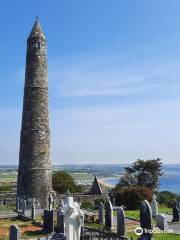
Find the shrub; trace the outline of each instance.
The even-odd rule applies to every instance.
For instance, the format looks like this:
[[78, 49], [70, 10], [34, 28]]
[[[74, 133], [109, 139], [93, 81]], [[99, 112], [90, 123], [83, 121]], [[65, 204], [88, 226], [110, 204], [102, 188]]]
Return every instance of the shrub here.
[[73, 193], [76, 192], [81, 192], [82, 190], [82, 188], [81, 187], [76, 185], [72, 176], [66, 172], [64, 171], [58, 171], [54, 173], [53, 172], [52, 181], [53, 190], [57, 191], [59, 193], [64, 193], [68, 190]]
[[123, 205], [129, 210], [139, 209], [141, 201], [146, 200], [147, 200], [150, 202], [152, 199], [152, 190], [149, 189], [145, 187], [135, 187], [131, 188], [124, 188], [116, 189], [115, 194], [115, 202], [117, 206], [119, 206]]
[[13, 190], [13, 187], [10, 185], [1, 185], [0, 188], [0, 192], [11, 191]]
[[163, 205], [170, 208], [173, 207], [174, 202], [178, 199], [178, 195], [174, 193], [167, 191], [162, 191], [160, 193], [159, 191], [156, 195], [157, 197], [157, 201], [162, 207]]
[[92, 202], [88, 201], [85, 201], [81, 203], [81, 208], [87, 209], [91, 209], [94, 210], [94, 206]]
[[106, 200], [106, 199], [102, 197], [100, 197], [98, 198], [94, 201], [95, 205], [95, 208], [98, 209], [98, 206], [101, 201], [104, 205]]

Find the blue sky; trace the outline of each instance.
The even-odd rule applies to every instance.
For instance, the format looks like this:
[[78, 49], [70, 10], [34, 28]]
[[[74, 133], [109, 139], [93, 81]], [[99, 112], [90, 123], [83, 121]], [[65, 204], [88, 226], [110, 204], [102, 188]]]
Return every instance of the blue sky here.
[[90, 163], [130, 163], [139, 158], [145, 159], [161, 157], [165, 163], [180, 163], [180, 17], [179, 11], [180, 7], [180, 0], [153, 0], [149, 1], [141, 0], [58, 0], [51, 1], [33, 0], [28, 2], [22, 0], [10, 1], [1, 1], [0, 10], [1, 33], [0, 44], [0, 117], [1, 121], [0, 128], [0, 164], [18, 164], [19, 137], [21, 121], [26, 48], [26, 39], [31, 30], [36, 16], [39, 16], [48, 44], [50, 118], [52, 136], [51, 153], [53, 164]]

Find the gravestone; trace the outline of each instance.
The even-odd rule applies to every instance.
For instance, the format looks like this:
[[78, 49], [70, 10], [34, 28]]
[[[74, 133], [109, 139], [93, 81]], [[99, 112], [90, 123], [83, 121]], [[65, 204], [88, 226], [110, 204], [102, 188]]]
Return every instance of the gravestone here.
[[120, 207], [117, 211], [117, 232], [118, 236], [122, 237], [126, 235], [125, 230], [125, 213], [122, 207]]
[[35, 203], [32, 203], [31, 212], [31, 217], [34, 221], [36, 217], [36, 210]]
[[65, 232], [64, 216], [64, 214], [63, 208], [64, 206], [62, 201], [61, 201], [58, 208], [57, 215], [57, 232], [60, 233], [64, 234]]
[[178, 200], [177, 203], [177, 207], [179, 210], [180, 212], [180, 200]]
[[23, 208], [24, 198], [21, 198], [19, 199], [20, 205], [19, 207], [21, 212], [23, 211]]
[[20, 210], [20, 199], [21, 198], [17, 197], [16, 202], [16, 211], [19, 212]]
[[48, 198], [48, 204], [49, 210], [50, 212], [53, 208], [53, 201], [54, 203], [52, 194], [50, 191]]
[[66, 198], [64, 204], [63, 211], [64, 213], [65, 229], [66, 240], [80, 240], [81, 232], [81, 230], [84, 225], [84, 215], [80, 208], [80, 204], [78, 202], [74, 202], [73, 199], [74, 198], [69, 195], [71, 194], [66, 194]]
[[141, 203], [140, 214], [140, 223], [142, 230], [143, 228], [143, 233], [140, 238], [140, 240], [151, 240], [152, 238], [152, 211], [150, 206], [147, 200], [145, 200]]
[[8, 202], [7, 199], [3, 199], [3, 206], [6, 206]]
[[167, 225], [168, 220], [166, 215], [162, 214], [158, 214], [156, 217], [156, 226], [160, 228], [161, 230], [165, 230], [168, 229], [168, 223]]
[[24, 198], [23, 200], [22, 213], [25, 217], [26, 214], [26, 200]]
[[112, 230], [113, 226], [113, 207], [109, 198], [110, 197], [107, 197], [105, 205], [105, 226], [110, 230]]
[[54, 210], [48, 211], [49, 210], [44, 210], [44, 216], [43, 229], [44, 231], [49, 233], [54, 232]]
[[104, 220], [104, 206], [102, 202], [100, 202], [98, 206], [98, 217], [99, 219], [98, 220], [99, 224], [103, 224]]
[[173, 213], [173, 217], [172, 222], [179, 222], [180, 217], [179, 214], [179, 210], [177, 206], [177, 201], [175, 204], [174, 202]]
[[19, 240], [20, 238], [20, 233], [19, 228], [15, 225], [11, 225], [10, 228], [10, 235], [9, 239], [12, 240]]
[[158, 203], [157, 203], [155, 194], [153, 194], [152, 199], [151, 205], [152, 213], [152, 217], [156, 218], [156, 217], [158, 213]]

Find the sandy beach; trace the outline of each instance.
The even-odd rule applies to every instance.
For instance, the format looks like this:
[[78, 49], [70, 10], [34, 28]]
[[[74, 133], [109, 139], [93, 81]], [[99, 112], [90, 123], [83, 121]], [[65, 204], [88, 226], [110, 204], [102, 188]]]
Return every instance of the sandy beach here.
[[111, 179], [113, 178], [108, 177], [110, 178], [106, 178], [98, 179], [98, 181], [100, 184], [105, 186], [109, 188], [114, 188], [114, 185], [112, 184], [107, 183], [106, 180]]

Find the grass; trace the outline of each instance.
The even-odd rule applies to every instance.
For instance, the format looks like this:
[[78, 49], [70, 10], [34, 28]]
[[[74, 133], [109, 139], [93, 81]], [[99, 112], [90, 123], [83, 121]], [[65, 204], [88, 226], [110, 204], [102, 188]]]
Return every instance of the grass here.
[[[154, 234], [153, 237], [154, 240], [178, 240], [180, 239], [180, 235], [176, 234], [160, 233], [158, 234]], [[134, 233], [128, 233], [127, 236], [129, 237], [133, 237], [133, 240], [138, 240], [138, 236]]]
[[104, 228], [104, 225], [103, 224], [93, 223], [89, 223], [85, 224], [85, 226], [90, 227], [95, 229], [99, 229], [100, 227], [100, 229]]
[[172, 208], [162, 207], [163, 208], [159, 208], [159, 213], [172, 213]]
[[[35, 225], [30, 221], [23, 221], [17, 218], [13, 219], [6, 219], [0, 220], [0, 236], [0, 240], [9, 240], [9, 231], [10, 225], [14, 224], [20, 228], [20, 230], [23, 230], [23, 233], [21, 233], [21, 239], [31, 239], [33, 237], [37, 238], [39, 237], [43, 237], [48, 236], [42, 231], [41, 227], [40, 229], [35, 229], [36, 225]], [[3, 234], [1, 231], [5, 231], [7, 232]], [[34, 228], [33, 231], [30, 229]]]
[[4, 207], [0, 206], [0, 214], [6, 213], [4, 214], [13, 213], [13, 208], [14, 210], [15, 206], [8, 206]]
[[13, 170], [14, 171], [8, 170], [10, 171], [0, 171], [0, 183], [15, 182], [17, 181], [17, 171]]
[[[131, 217], [137, 220], [140, 220], [140, 211], [138, 210], [127, 210], [126, 209], [125, 214], [127, 217]], [[172, 209], [171, 208], [163, 207], [164, 208], [159, 208], [159, 213], [172, 213]]]
[[[156, 233], [158, 234], [154, 234], [153, 237], [154, 240], [178, 240], [180, 239], [180, 235], [176, 234], [164, 233]], [[104, 228], [104, 225], [103, 225], [96, 223], [89, 223], [85, 225], [88, 227], [94, 228], [97, 229], [101, 228], [100, 229]], [[133, 232], [127, 232], [127, 236], [130, 238], [131, 237], [133, 237], [133, 240], [138, 240], [138, 236]], [[135, 229], [133, 228], [130, 230], [132, 231]]]
[[125, 213], [126, 217], [131, 217], [137, 220], [140, 220], [140, 211], [138, 210], [126, 210]]

